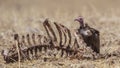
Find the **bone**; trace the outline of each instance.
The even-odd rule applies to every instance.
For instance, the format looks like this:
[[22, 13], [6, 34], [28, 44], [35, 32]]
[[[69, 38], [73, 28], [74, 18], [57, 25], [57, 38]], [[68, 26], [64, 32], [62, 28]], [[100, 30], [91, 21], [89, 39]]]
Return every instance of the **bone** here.
[[62, 41], [63, 43], [62, 32], [62, 31], [59, 25], [55, 22], [54, 23], [59, 33], [60, 41], [59, 45], [62, 47], [63, 46]]
[[[55, 26], [58, 31], [59, 35], [58, 36], [60, 37], [60, 41], [59, 42], [56, 36], [56, 34], [53, 29], [49, 23], [48, 19], [46, 19], [43, 23], [43, 25], [47, 33], [48, 37], [43, 35], [38, 35], [34, 33], [31, 35], [32, 34], [23, 35], [20, 39], [20, 35], [16, 34], [14, 35], [14, 39], [16, 43], [17, 46], [19, 47], [21, 60], [25, 60], [26, 59], [30, 60], [35, 58], [42, 57], [44, 55], [48, 55], [52, 57], [61, 57], [68, 58], [66, 57], [76, 56], [74, 57], [80, 59], [81, 57], [85, 57], [81, 55], [87, 55], [83, 53], [89, 53], [89, 49], [86, 49], [87, 46], [82, 37], [80, 33], [79, 35], [79, 32], [74, 32], [74, 37], [72, 36], [72, 32], [65, 26], [61, 24], [59, 24], [55, 22], [54, 23]], [[9, 52], [10, 50], [9, 56], [8, 56], [7, 57], [8, 60], [3, 59], [6, 61], [13, 62], [14, 59], [14, 61], [18, 61], [18, 52], [13, 50], [14, 49], [8, 49]], [[93, 33], [98, 33], [100, 32], [94, 31], [91, 27], [90, 31]], [[5, 51], [2, 51], [2, 54], [5, 58], [6, 56], [4, 55], [6, 55]], [[15, 44], [12, 48], [13, 48], [17, 49], [16, 48]], [[99, 41], [98, 39], [95, 44], [99, 44], [98, 43], [97, 41]], [[72, 38], [74, 42], [72, 45]], [[96, 40], [94, 38], [92, 42]], [[89, 54], [93, 55], [92, 53]], [[11, 57], [13, 60], [10, 59]], [[21, 43], [20, 41], [21, 38]], [[8, 54], [7, 52], [7, 56]]]
[[74, 49], [75, 50], [79, 48], [79, 45], [76, 38], [74, 40], [74, 45], [73, 43], [72, 49]]
[[22, 37], [22, 42], [21, 40], [22, 45], [26, 46], [27, 45], [25, 40], [25, 36], [23, 34]]
[[32, 46], [32, 44], [30, 40], [32, 40], [30, 38], [30, 34], [27, 34], [26, 37], [28, 45], [28, 46]]
[[[56, 25], [60, 30], [60, 32], [62, 32], [60, 35], [61, 35], [60, 38], [61, 36], [60, 43], [61, 45], [62, 43], [62, 47], [66, 47], [65, 46], [67, 42], [67, 36], [64, 29], [60, 26], [61, 25], [56, 23]], [[62, 33], [64, 34], [64, 39], [62, 37]], [[63, 41], [64, 40], [64, 44]]]
[[[61, 47], [61, 43], [63, 47], [65, 44], [66, 44], [67, 36], [68, 34], [69, 40], [69, 41], [67, 45], [67, 47], [64, 47], [68, 49], [69, 49], [71, 44], [71, 35], [70, 30], [66, 27], [60, 24], [54, 23], [56, 27], [58, 30], [60, 38], [60, 45]], [[68, 50], [64, 51], [62, 51], [61, 54], [61, 56], [64, 56], [62, 55], [66, 53], [66, 56], [70, 55], [69, 54]], [[62, 44], [62, 39], [63, 41], [62, 36], [62, 32], [64, 34], [65, 38], [65, 43], [63, 44]], [[67, 34], [67, 35], [66, 36], [66, 34]]]
[[[51, 25], [48, 23], [48, 19], [45, 20], [43, 24], [47, 32], [48, 36], [53, 39], [53, 41], [57, 41], [57, 37], [56, 36], [54, 30], [52, 29]], [[48, 32], [50, 30], [51, 33], [52, 33], [53, 36], [53, 38], [50, 36], [50, 33]], [[49, 28], [47, 29], [47, 28]], [[48, 29], [50, 29], [48, 30]]]
[[68, 35], [69, 39], [69, 41], [68, 45], [71, 45], [71, 34], [70, 30], [66, 27], [64, 25], [60, 24], [60, 25], [65, 31]]
[[40, 44], [42, 44], [41, 40], [42, 36], [43, 35], [38, 35], [37, 38], [37, 45]]
[[36, 36], [33, 32], [32, 36], [32, 40], [34, 45], [36, 44], [36, 40], [35, 42], [36, 38]]

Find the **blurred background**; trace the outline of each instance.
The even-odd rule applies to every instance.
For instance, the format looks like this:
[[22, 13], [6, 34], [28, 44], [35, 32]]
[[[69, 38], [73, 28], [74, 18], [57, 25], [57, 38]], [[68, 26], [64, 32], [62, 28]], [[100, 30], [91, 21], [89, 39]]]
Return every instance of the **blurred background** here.
[[[16, 28], [20, 29], [21, 27], [26, 29], [27, 26], [36, 27], [38, 27], [38, 23], [35, 23], [41, 21], [41, 19], [49, 18], [50, 20], [59, 22], [65, 24], [69, 27], [73, 27], [73, 24], [77, 24], [78, 23], [73, 23], [75, 18], [79, 16], [83, 16], [87, 22], [94, 22], [90, 24], [92, 24], [95, 22], [103, 22], [107, 20], [109, 22], [119, 22], [120, 10], [119, 5], [120, 7], [120, 0], [0, 0], [0, 32], [2, 29], [2, 31], [6, 29], [16, 29]], [[96, 24], [98, 24], [98, 23], [94, 23]]]

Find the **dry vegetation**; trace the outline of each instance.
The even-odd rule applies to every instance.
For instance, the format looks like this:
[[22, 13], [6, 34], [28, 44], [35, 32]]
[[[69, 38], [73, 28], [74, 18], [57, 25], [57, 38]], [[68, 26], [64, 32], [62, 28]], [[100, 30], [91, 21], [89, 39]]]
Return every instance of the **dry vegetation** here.
[[[31, 33], [35, 32], [36, 33], [44, 34], [45, 32], [41, 23], [45, 18], [49, 18], [51, 21], [55, 21], [59, 23], [61, 23], [66, 26], [70, 29], [72, 30], [78, 28], [78, 23], [74, 22], [74, 19], [79, 16], [83, 16], [84, 17], [86, 22], [91, 26], [99, 30], [100, 31], [101, 49], [101, 53], [103, 54], [107, 53], [111, 53], [115, 51], [120, 49], [120, 36], [119, 31], [120, 33], [120, 26], [119, 28], [120, 22], [120, 11], [119, 6], [120, 1], [118, 0], [93, 0], [48, 0], [0, 0], [0, 45], [0, 51], [5, 48], [10, 46], [9, 45], [10, 37], [11, 33], [23, 33], [21, 34]], [[38, 60], [26, 61], [22, 63], [21, 64], [21, 68], [120, 68], [120, 58], [118, 57], [113, 56], [111, 57], [106, 59], [88, 60], [68, 60], [63, 58], [59, 59], [52, 59], [49, 61], [45, 62], [42, 60]], [[1, 55], [0, 56], [0, 68], [16, 68], [18, 67], [18, 63], [5, 64]]]

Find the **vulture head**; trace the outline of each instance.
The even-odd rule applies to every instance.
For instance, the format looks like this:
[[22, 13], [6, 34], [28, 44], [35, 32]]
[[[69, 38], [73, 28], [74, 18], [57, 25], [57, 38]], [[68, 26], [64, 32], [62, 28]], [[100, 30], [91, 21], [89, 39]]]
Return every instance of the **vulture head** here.
[[80, 16], [74, 20], [80, 23], [80, 28], [78, 29], [79, 33], [83, 36], [86, 36], [87, 37], [92, 35], [91, 31], [89, 30], [90, 26], [89, 28], [88, 24], [85, 24], [83, 18], [83, 17]]
[[74, 21], [78, 21], [80, 23], [80, 27], [84, 27], [84, 22], [83, 17], [79, 16], [79, 17], [74, 20]]

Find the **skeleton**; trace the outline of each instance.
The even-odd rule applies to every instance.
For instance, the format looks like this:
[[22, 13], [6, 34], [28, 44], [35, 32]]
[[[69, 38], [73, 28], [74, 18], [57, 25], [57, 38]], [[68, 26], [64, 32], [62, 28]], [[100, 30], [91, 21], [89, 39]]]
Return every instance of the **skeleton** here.
[[[20, 59], [21, 61], [26, 59], [29, 60], [33, 59], [33, 58], [37, 59], [41, 56], [47, 54], [49, 56], [54, 55], [55, 58], [56, 55], [60, 55], [58, 56], [63, 57], [65, 54], [65, 57], [73, 58], [84, 59], [82, 58], [86, 57], [86, 53], [90, 53], [91, 56], [92, 54], [92, 58], [96, 58], [93, 56], [95, 56], [94, 51], [98, 53], [100, 52], [93, 49], [95, 48], [86, 47], [89, 45], [89, 42], [86, 41], [90, 41], [86, 39], [88, 38], [85, 39], [84, 35], [88, 36], [88, 37], [93, 35], [95, 33], [90, 31], [94, 31], [93, 29], [89, 27], [89, 29], [86, 24], [86, 27], [82, 27], [85, 25], [83, 24], [81, 24], [82, 28], [86, 28], [85, 29], [84, 32], [87, 32], [82, 34], [81, 30], [79, 33], [79, 31], [72, 33], [74, 34], [74, 38], [73, 39], [71, 31], [68, 28], [61, 24], [59, 24], [55, 22], [54, 23], [55, 26], [58, 31], [60, 39], [60, 41], [58, 41], [57, 36], [54, 31], [49, 22], [47, 18], [43, 23], [43, 25], [47, 33], [48, 37], [47, 36], [32, 34], [33, 35], [27, 34], [26, 36], [22, 35], [20, 40], [20, 35], [18, 34], [14, 36], [14, 41], [15, 41], [18, 43], [15, 45], [19, 47], [20, 57]], [[4, 59], [6, 62], [7, 63], [18, 61], [18, 53], [15, 46], [14, 46], [10, 49], [4, 50], [3, 49], [1, 54], [3, 55]], [[99, 46], [99, 40], [97, 41], [93, 40], [91, 43], [97, 43], [92, 46]], [[72, 44], [72, 39], [74, 40], [74, 44]], [[41, 54], [42, 52], [43, 50], [44, 52], [45, 53]], [[39, 52], [41, 55], [38, 55]], [[93, 38], [95, 37], [92, 37], [89, 39]], [[61, 51], [60, 52], [60, 53], [57, 52]], [[96, 37], [98, 37], [97, 35]], [[63, 40], [64, 38], [64, 42]], [[97, 49], [99, 49], [98, 47]], [[14, 48], [15, 50], [13, 50]], [[55, 52], [57, 53], [54, 53]]]

